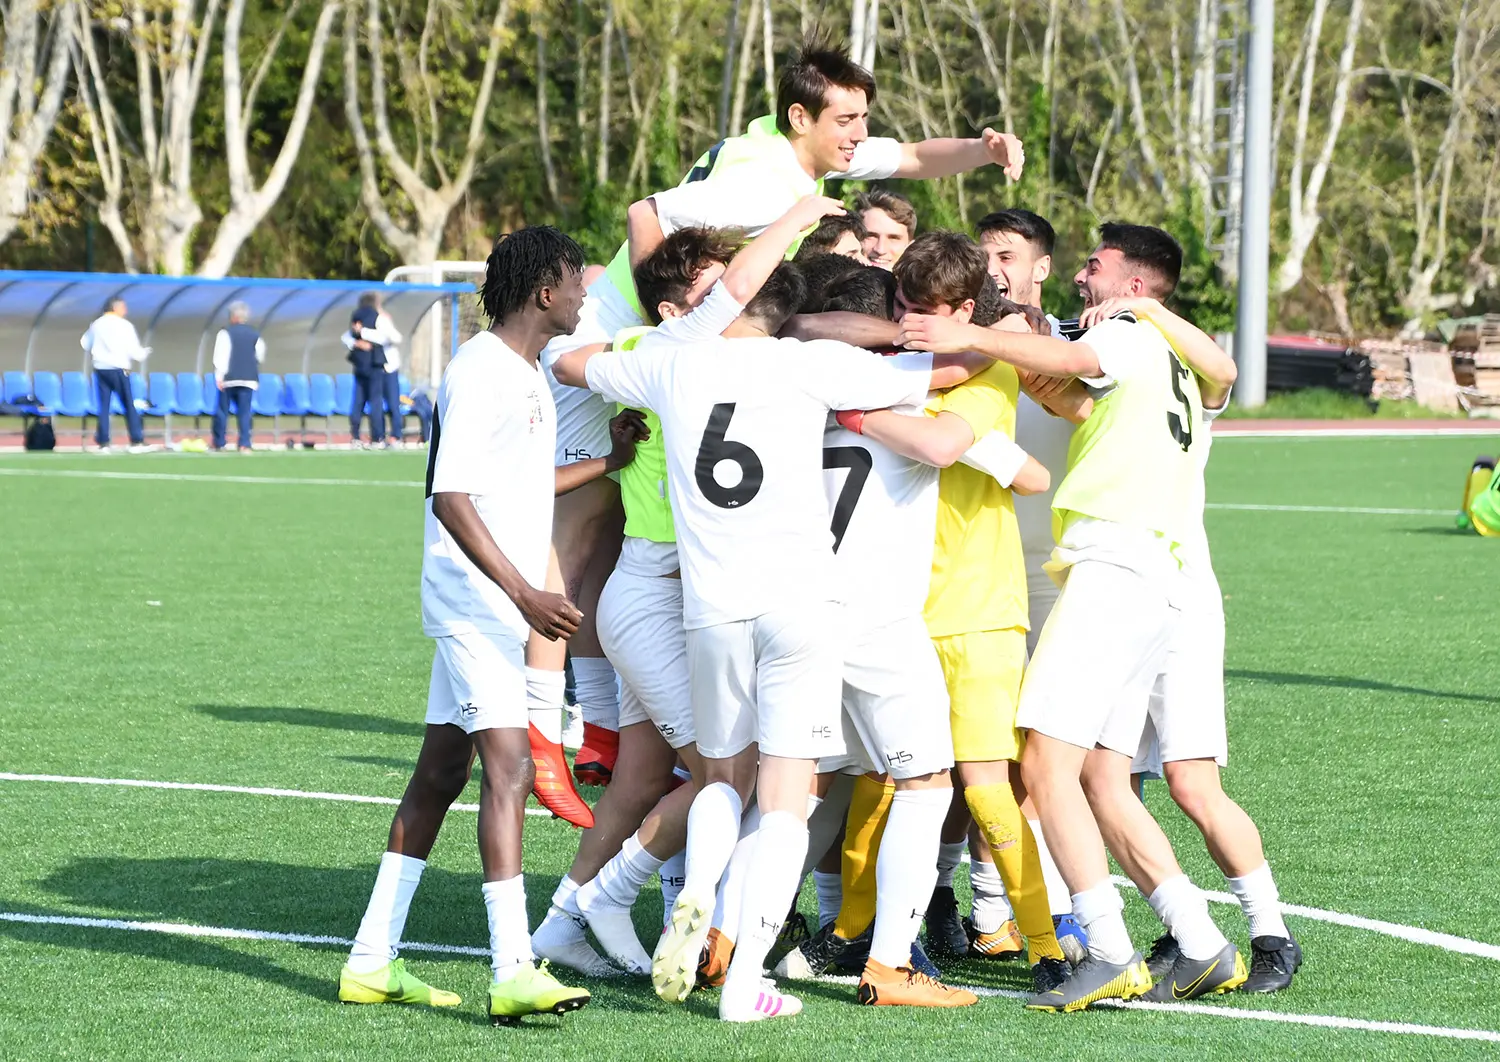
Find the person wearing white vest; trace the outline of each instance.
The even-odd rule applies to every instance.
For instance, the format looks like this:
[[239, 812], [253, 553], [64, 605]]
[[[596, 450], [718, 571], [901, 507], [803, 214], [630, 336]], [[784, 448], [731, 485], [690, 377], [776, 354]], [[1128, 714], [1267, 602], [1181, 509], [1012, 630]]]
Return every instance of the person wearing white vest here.
[[[368, 292], [360, 297], [360, 306], [373, 308], [377, 315], [377, 326], [375, 330], [363, 329], [360, 337], [355, 337], [351, 329], [342, 335], [341, 339], [347, 349], [352, 351], [358, 338], [381, 345], [384, 351], [385, 359], [381, 396], [392, 426], [387, 440], [394, 439], [394, 447], [403, 446], [403, 417], [400, 400], [400, 375], [402, 360], [398, 344], [404, 339], [389, 314], [384, 311], [380, 295], [374, 292]], [[372, 417], [379, 417], [378, 402], [371, 401]]]

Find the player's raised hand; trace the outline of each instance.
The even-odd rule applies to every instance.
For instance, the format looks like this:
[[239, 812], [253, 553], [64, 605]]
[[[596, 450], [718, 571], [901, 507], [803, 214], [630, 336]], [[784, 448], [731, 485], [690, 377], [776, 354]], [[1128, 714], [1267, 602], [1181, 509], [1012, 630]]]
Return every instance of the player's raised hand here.
[[814, 227], [825, 217], [847, 214], [847, 210], [840, 200], [816, 194], [810, 194], [797, 201], [788, 212], [788, 216], [795, 218], [798, 231]]
[[516, 601], [517, 606], [532, 628], [549, 640], [568, 639], [577, 631], [583, 615], [565, 596], [541, 590], [532, 589]]
[[1025, 160], [1024, 146], [1021, 140], [1013, 134], [997, 132], [991, 128], [985, 128], [981, 136], [987, 153], [994, 164], [1001, 166], [1006, 176], [1015, 182], [1021, 178]]
[[1114, 297], [1084, 309], [1079, 318], [1080, 327], [1088, 329], [1122, 312], [1131, 312], [1138, 318], [1148, 318], [1153, 309], [1159, 309], [1161, 305], [1157, 300], [1146, 297]]
[[649, 439], [650, 433], [642, 412], [634, 409], [625, 409], [609, 421], [612, 444], [612, 451], [606, 458], [606, 470], [610, 472], [617, 471], [633, 461], [638, 443]]
[[1072, 381], [1073, 377], [1056, 377], [1022, 370], [1018, 372], [1020, 386], [1040, 402], [1062, 393]]
[[929, 351], [935, 353], [956, 354], [965, 353], [974, 348], [971, 327], [950, 317], [913, 313], [907, 313], [901, 318], [897, 344], [910, 349]]

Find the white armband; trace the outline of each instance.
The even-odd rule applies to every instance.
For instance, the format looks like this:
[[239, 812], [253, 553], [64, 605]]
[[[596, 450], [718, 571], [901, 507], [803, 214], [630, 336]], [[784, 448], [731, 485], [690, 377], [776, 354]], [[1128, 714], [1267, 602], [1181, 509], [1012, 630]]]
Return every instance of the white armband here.
[[991, 476], [1003, 487], [1009, 488], [1026, 463], [1029, 456], [1018, 444], [1000, 432], [991, 432], [974, 444], [959, 458], [960, 462]]

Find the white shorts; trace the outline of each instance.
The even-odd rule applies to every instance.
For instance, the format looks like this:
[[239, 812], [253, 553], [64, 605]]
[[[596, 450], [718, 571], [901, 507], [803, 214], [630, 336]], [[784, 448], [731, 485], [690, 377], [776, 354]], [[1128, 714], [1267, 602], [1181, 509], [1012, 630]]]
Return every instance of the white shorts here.
[[697, 746], [703, 756], [715, 759], [730, 758], [757, 742], [763, 755], [815, 760], [844, 752], [840, 699], [843, 646], [837, 634], [838, 606], [830, 601], [789, 607], [751, 619], [687, 630], [687, 654]]
[[922, 617], [911, 616], [847, 635], [843, 675], [843, 707], [870, 761], [897, 779], [912, 778], [953, 767], [954, 759], [947, 689], [942, 668]]
[[561, 355], [585, 346], [611, 343], [619, 330], [643, 324], [640, 317], [633, 312], [607, 276], [601, 276], [586, 290], [578, 325], [570, 335], [555, 337], [542, 351], [541, 358], [553, 394], [557, 420], [555, 464], [561, 465], [608, 455], [612, 448], [608, 426], [614, 409], [603, 397], [587, 389], [559, 384], [552, 374], [552, 366]]
[[818, 759], [815, 769], [816, 774], [838, 773], [855, 776], [881, 771], [865, 746], [862, 738], [847, 710], [840, 712], [843, 750], [832, 755], [824, 755]]
[[1046, 622], [1023, 680], [1016, 725], [1085, 749], [1101, 746], [1132, 758], [1137, 752], [1146, 717], [1148, 694], [1163, 665], [1178, 614], [1162, 582], [1111, 563], [1087, 559], [1068, 566], [1059, 598]]
[[638, 575], [616, 569], [605, 584], [597, 607], [596, 620], [600, 644], [623, 683], [619, 723], [621, 727], [650, 721], [674, 750], [694, 743], [695, 737], [687, 664], [686, 634], [683, 627], [683, 588], [681, 579]]
[[511, 633], [467, 632], [435, 638], [435, 652], [429, 688], [429, 699], [425, 722], [430, 725], [455, 725], [470, 734], [486, 729], [509, 728], [527, 729], [528, 723], [525, 678], [525, 642]]
[[1227, 765], [1227, 736], [1224, 690], [1225, 624], [1221, 591], [1211, 568], [1184, 568], [1182, 614], [1173, 634], [1163, 669], [1156, 679], [1149, 698], [1148, 716], [1132, 770], [1160, 775], [1163, 763], [1192, 759], [1214, 759], [1221, 767]]

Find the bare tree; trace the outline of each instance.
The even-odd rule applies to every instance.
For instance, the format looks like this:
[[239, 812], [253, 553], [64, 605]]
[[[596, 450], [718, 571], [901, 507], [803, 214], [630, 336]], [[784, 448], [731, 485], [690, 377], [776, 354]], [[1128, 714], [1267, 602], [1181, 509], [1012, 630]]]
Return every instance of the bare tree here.
[[1277, 294], [1287, 293], [1302, 280], [1305, 258], [1321, 223], [1318, 207], [1321, 192], [1332, 165], [1335, 149], [1346, 113], [1354, 59], [1363, 18], [1363, 0], [1351, 0], [1347, 27], [1328, 106], [1328, 122], [1320, 149], [1303, 183], [1310, 119], [1314, 96], [1318, 45], [1329, 0], [1315, 0], [1301, 59], [1301, 88], [1293, 135], [1291, 169], [1287, 179], [1289, 240], [1287, 252], [1278, 269], [1275, 288]]
[[68, 78], [70, 50], [76, 30], [74, 3], [68, 2], [51, 5], [50, 17], [45, 17], [39, 0], [9, 0], [0, 4], [0, 19], [3, 23], [4, 42], [0, 57], [0, 155], [0, 244], [7, 240], [25, 215], [32, 195], [35, 170], [57, 120]]
[[[406, 264], [418, 264], [437, 260], [445, 223], [472, 181], [478, 155], [486, 140], [485, 122], [510, 8], [510, 0], [497, 0], [484, 39], [485, 62], [470, 109], [467, 135], [456, 169], [450, 170], [439, 149], [446, 136], [440, 120], [443, 109], [434, 102], [426, 108], [409, 107], [416, 132], [409, 155], [398, 146], [390, 122], [386, 73], [385, 26], [378, 0], [367, 0], [364, 20], [368, 51], [362, 61], [356, 18], [346, 17], [344, 31], [345, 109], [359, 159], [361, 178], [361, 199], [378, 231]], [[410, 217], [398, 220], [379, 181], [378, 160], [410, 207]], [[372, 144], [362, 111], [361, 62], [369, 68], [371, 107], [375, 137]], [[397, 51], [404, 46], [400, 19], [392, 19], [392, 39]], [[430, 184], [426, 175], [429, 166], [436, 183]], [[420, 49], [428, 42], [425, 31]]]
[[301, 149], [334, 20], [341, 7], [340, 0], [323, 1], [306, 58], [303, 62], [301, 83], [286, 136], [262, 184], [257, 187], [247, 148], [258, 91], [280, 48], [286, 29], [301, 0], [293, 0], [253, 69], [248, 92], [243, 89], [240, 50], [245, 0], [231, 0], [225, 16], [223, 54], [225, 145], [229, 180], [230, 208], [218, 225], [212, 245], [198, 271], [201, 276], [220, 277], [227, 275], [240, 247], [271, 210], [283, 192]]

